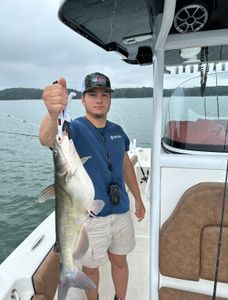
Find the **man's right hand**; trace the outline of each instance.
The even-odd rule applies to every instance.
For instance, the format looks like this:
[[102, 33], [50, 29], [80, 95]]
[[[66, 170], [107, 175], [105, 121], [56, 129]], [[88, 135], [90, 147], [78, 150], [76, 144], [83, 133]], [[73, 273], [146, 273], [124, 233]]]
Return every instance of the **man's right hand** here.
[[66, 80], [64, 78], [60, 78], [57, 83], [48, 86], [44, 89], [42, 97], [46, 106], [47, 109], [50, 116], [53, 120], [57, 120], [58, 117], [61, 111], [63, 111], [67, 105], [68, 95], [66, 84]]

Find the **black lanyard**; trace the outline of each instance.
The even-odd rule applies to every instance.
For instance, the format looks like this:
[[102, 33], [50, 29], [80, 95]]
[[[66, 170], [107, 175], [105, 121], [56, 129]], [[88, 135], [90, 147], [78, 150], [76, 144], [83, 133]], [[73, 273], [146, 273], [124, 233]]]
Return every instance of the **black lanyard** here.
[[112, 165], [110, 157], [108, 150], [106, 136], [105, 138], [105, 133], [102, 129], [102, 131], [98, 129], [97, 131], [98, 131], [102, 139], [102, 143], [103, 143], [107, 159], [107, 164], [108, 168], [110, 171], [111, 173], [112, 171]]
[[96, 136], [101, 142], [105, 151], [106, 159], [107, 166], [112, 176], [112, 172], [113, 170], [111, 160], [108, 149], [107, 142], [105, 135], [105, 131], [106, 127], [102, 128], [96, 128], [85, 116], [84, 118], [88, 126], [93, 132]]

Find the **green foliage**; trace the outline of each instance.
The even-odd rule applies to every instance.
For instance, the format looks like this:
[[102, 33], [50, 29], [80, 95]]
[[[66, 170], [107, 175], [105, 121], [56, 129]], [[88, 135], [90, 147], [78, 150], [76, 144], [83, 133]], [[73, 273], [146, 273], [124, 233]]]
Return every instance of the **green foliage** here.
[[[0, 90], [0, 100], [11, 100], [36, 99], [41, 99], [42, 97], [43, 90], [42, 89], [28, 88], [7, 88], [9, 89]], [[76, 91], [77, 95], [77, 98], [80, 98], [80, 92]], [[75, 90], [69, 89], [69, 92], [74, 91], [75, 93]]]
[[140, 88], [127, 88], [115, 89], [113, 95], [112, 93], [112, 98], [135, 98], [152, 97], [153, 95], [153, 88], [147, 87], [142, 87]]
[[41, 89], [27, 88], [9, 88], [0, 91], [0, 100], [13, 100], [32, 99], [41, 99], [42, 95], [42, 91]]
[[[0, 100], [13, 100], [32, 99], [41, 99], [42, 97], [43, 90], [41, 89], [27, 88], [7, 88], [9, 89], [0, 90]], [[153, 88], [147, 87], [143, 87], [141, 88], [129, 88], [115, 89], [114, 93], [112, 95], [113, 98], [133, 98], [152, 97], [153, 95]], [[81, 96], [81, 92], [76, 90], [70, 89], [68, 89], [68, 92], [76, 92], [77, 96], [75, 97], [79, 99]]]
[[[9, 89], [0, 90], [0, 100], [12, 100], [33, 99], [41, 99], [43, 91], [42, 89], [28, 88], [7, 88]], [[112, 95], [112, 98], [136, 98], [153, 97], [153, 87], [142, 87], [140, 88], [125, 88], [115, 89]], [[222, 96], [224, 95], [228, 95], [228, 86], [221, 86], [219, 87], [206, 87], [204, 95], [207, 96], [211, 96], [218, 95]], [[188, 88], [181, 90], [182, 95], [200, 97], [200, 87], [195, 87], [193, 88]], [[163, 97], [168, 97], [175, 91], [172, 89], [165, 89], [163, 93]], [[81, 92], [73, 89], [68, 89], [68, 92], [76, 92], [78, 100], [81, 96]]]

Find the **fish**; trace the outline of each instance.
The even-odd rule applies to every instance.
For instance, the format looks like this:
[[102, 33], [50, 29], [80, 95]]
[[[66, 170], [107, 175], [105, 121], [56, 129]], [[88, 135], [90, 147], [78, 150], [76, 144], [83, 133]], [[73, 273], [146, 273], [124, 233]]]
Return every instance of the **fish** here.
[[55, 213], [56, 223], [56, 243], [60, 253], [60, 271], [58, 291], [58, 300], [65, 300], [69, 287], [74, 287], [82, 289], [96, 288], [94, 282], [84, 273], [77, 268], [76, 264], [85, 254], [88, 250], [89, 244], [85, 223], [89, 216], [90, 210], [96, 216], [102, 209], [105, 203], [101, 200], [94, 201], [94, 197], [95, 193], [93, 184], [83, 165], [90, 157], [80, 158], [77, 152], [73, 142], [69, 134], [69, 130], [65, 130], [62, 135], [57, 135], [53, 146], [54, 174], [54, 185], [50, 186], [43, 191], [39, 198], [39, 202], [44, 202], [51, 197], [55, 193], [55, 203], [56, 209]]

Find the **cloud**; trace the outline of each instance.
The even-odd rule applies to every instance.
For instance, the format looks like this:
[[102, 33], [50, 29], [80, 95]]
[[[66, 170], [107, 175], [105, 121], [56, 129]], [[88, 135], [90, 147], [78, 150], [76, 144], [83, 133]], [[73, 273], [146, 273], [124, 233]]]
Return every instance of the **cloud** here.
[[69, 87], [80, 89], [83, 77], [88, 73], [96, 71], [105, 73], [111, 78], [113, 88], [143, 86], [152, 86], [152, 66], [141, 67], [128, 65], [122, 61], [120, 56], [115, 53], [107, 52], [83, 38], [61, 23], [57, 16], [59, 0], [8, 0], [1, 3], [0, 18], [0, 42], [1, 46], [0, 51], [0, 89], [12, 87], [29, 87], [42, 88], [56, 79], [63, 76], [68, 82]]

